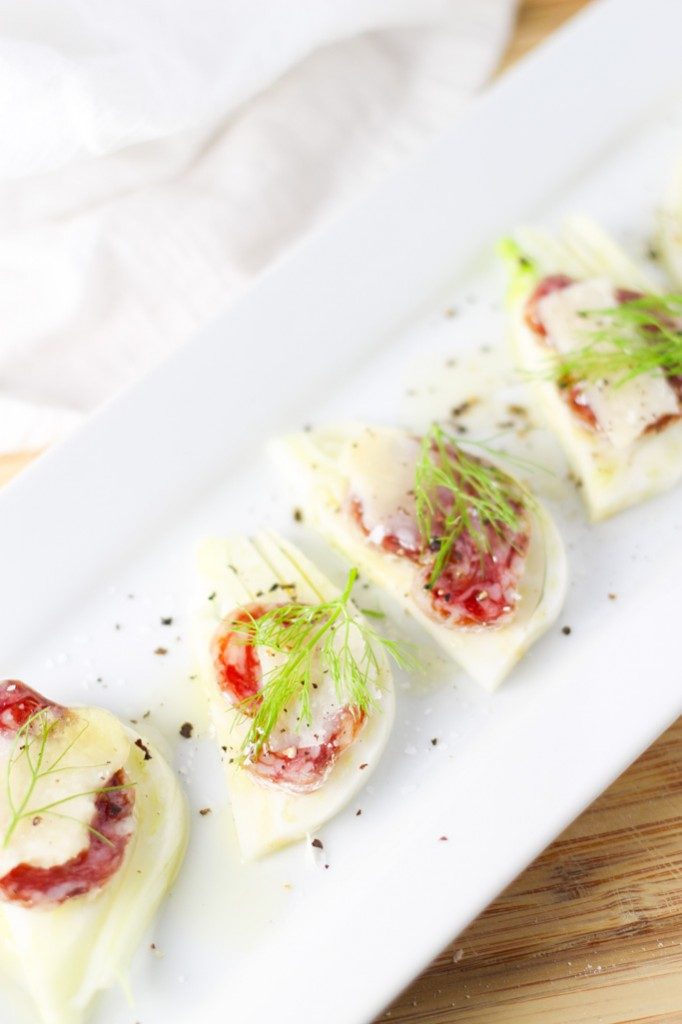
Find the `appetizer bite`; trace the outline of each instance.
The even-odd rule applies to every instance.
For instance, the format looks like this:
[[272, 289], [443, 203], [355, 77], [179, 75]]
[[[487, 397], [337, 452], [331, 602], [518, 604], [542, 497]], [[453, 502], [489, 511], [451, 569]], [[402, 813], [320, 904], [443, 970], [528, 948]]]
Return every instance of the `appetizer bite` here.
[[377, 633], [350, 598], [357, 573], [352, 569], [342, 592], [333, 585], [297, 549], [272, 534], [206, 541], [200, 552], [201, 592], [195, 617], [195, 634], [200, 672], [223, 755], [236, 830], [244, 859], [253, 859], [315, 831], [342, 808], [363, 785], [378, 762], [388, 739], [394, 716], [394, 690], [387, 654], [403, 665], [407, 661], [398, 644]]
[[5, 780], [0, 801], [0, 947], [3, 973], [32, 997], [39, 1019], [47, 1024], [79, 1024], [96, 993], [122, 978], [136, 947], [179, 868], [186, 844], [187, 818], [185, 802], [173, 772], [157, 750], [106, 710], [66, 707], [50, 701], [16, 680], [0, 682], [0, 757]]
[[556, 433], [578, 478], [592, 519], [601, 519], [670, 487], [682, 474], [682, 296], [660, 294], [616, 246], [588, 221], [570, 221], [559, 240], [540, 230], [523, 229], [500, 246], [509, 270], [508, 302], [511, 318], [511, 333], [516, 363], [529, 377], [530, 385], [549, 427]]
[[491, 690], [496, 687], [528, 648], [555, 620], [563, 601], [566, 583], [566, 564], [562, 542], [549, 515], [521, 483], [500, 466], [491, 450], [464, 444], [435, 423], [423, 438], [402, 430], [354, 424], [290, 436], [273, 443], [273, 451], [292, 479], [299, 481], [307, 520], [351, 559], [365, 575], [392, 594], [403, 606], [475, 680]]

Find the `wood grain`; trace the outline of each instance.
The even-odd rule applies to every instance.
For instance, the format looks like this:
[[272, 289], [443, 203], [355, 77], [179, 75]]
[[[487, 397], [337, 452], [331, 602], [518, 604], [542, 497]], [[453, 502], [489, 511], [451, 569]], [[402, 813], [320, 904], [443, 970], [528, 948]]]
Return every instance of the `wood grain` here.
[[[682, 1024], [682, 718], [487, 909], [379, 1019], [407, 1024]], [[529, 0], [521, 5], [517, 28], [502, 66], [507, 67], [583, 6], [587, 0]]]
[[[413, 1024], [682, 1024], [682, 719], [541, 856], [378, 1020]], [[585, 4], [587, 0], [529, 0], [521, 6], [517, 29], [502, 66], [508, 66]], [[38, 453], [28, 452], [0, 457], [0, 484], [5, 482]]]
[[587, 6], [590, 0], [526, 0], [520, 3], [516, 25], [509, 46], [498, 71], [503, 71], [510, 65], [524, 55], [581, 9]]
[[7, 482], [34, 459], [40, 453], [31, 451], [26, 451], [0, 455], [0, 486]]
[[558, 839], [528, 870], [466, 930], [380, 1019], [413, 1024], [630, 1024], [636, 1021], [682, 1022], [682, 718]]

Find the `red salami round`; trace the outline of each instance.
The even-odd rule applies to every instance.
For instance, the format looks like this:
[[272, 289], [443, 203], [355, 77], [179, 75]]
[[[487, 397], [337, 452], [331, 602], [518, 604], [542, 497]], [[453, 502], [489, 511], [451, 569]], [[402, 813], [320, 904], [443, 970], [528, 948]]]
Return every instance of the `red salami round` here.
[[287, 746], [276, 748], [272, 746], [264, 747], [255, 760], [247, 762], [245, 766], [263, 781], [274, 786], [281, 786], [293, 792], [307, 792], [319, 788], [328, 776], [338, 758], [354, 741], [365, 722], [366, 714], [346, 705], [327, 717], [318, 729], [316, 742], [312, 745], [298, 746], [293, 742]]
[[[113, 774], [96, 797], [93, 817], [89, 823], [90, 830], [88, 846], [64, 863], [45, 867], [21, 863], [0, 878], [0, 897], [27, 906], [60, 904], [71, 898], [84, 895], [105, 885], [120, 868], [134, 828], [134, 792], [123, 769]], [[6, 735], [16, 733], [25, 726], [29, 731], [31, 717], [44, 710], [59, 717], [74, 714], [70, 710], [52, 702], [18, 681], [8, 680], [0, 683], [0, 732]]]
[[[235, 625], [256, 620], [266, 613], [269, 607], [262, 604], [251, 604], [240, 609], [225, 618], [213, 640], [212, 653], [219, 685], [232, 704], [238, 704], [256, 696], [261, 687], [262, 679], [262, 668], [257, 651], [247, 642], [244, 634], [235, 630]], [[257, 702], [253, 702], [252, 706], [257, 706]]]
[[440, 618], [458, 627], [497, 625], [512, 614], [518, 599], [518, 583], [524, 569], [524, 560], [529, 544], [528, 532], [507, 530], [501, 533], [488, 527], [488, 547], [483, 551], [468, 534], [462, 534], [457, 540], [443, 571], [433, 585], [429, 587], [430, 567], [425, 568], [415, 589], [415, 600], [429, 608]]
[[54, 708], [56, 714], [61, 713], [64, 709], [59, 705], [47, 699], [18, 680], [5, 680], [0, 683], [0, 733], [14, 733], [23, 726], [36, 713], [47, 708]]
[[[418, 568], [414, 586], [414, 599], [430, 616], [457, 626], [492, 626], [501, 623], [513, 613], [518, 599], [517, 587], [525, 567], [525, 557], [530, 543], [530, 525], [521, 502], [514, 504], [520, 526], [515, 530], [503, 525], [487, 526], [484, 530], [487, 542], [483, 550], [466, 530], [458, 536], [436, 580], [431, 579], [441, 543], [440, 539], [447, 531], [444, 524], [453, 507], [453, 495], [446, 487], [438, 487], [431, 496], [433, 505], [432, 540], [421, 537], [414, 499], [409, 510], [404, 506], [400, 510], [403, 520], [409, 511], [412, 521], [412, 530], [404, 529], [405, 535], [416, 539], [406, 548], [387, 526], [378, 532], [382, 538], [377, 546], [366, 525], [360, 498], [354, 495], [348, 504], [348, 513], [372, 545], [381, 547], [388, 553], [415, 562]], [[454, 449], [448, 453], [456, 467], [457, 453]], [[387, 524], [394, 518], [390, 512], [386, 519]]]
[[526, 302], [525, 313], [525, 318], [528, 325], [534, 332], [542, 337], [546, 337], [547, 330], [538, 311], [538, 306], [541, 300], [553, 293], [571, 286], [574, 282], [572, 278], [563, 274], [555, 274], [542, 278]]
[[[307, 792], [317, 789], [323, 784], [338, 758], [353, 742], [364, 723], [366, 716], [356, 708], [336, 706], [320, 716], [313, 726], [312, 742], [303, 742], [292, 727], [279, 727], [257, 753], [244, 759], [243, 767], [263, 783], [295, 792]], [[234, 629], [235, 624], [256, 620], [278, 605], [251, 604], [227, 616], [214, 637], [212, 651], [217, 680], [228, 700], [246, 716], [253, 718], [260, 704], [259, 693], [263, 684], [263, 671], [258, 650], [246, 641], [245, 634]]]

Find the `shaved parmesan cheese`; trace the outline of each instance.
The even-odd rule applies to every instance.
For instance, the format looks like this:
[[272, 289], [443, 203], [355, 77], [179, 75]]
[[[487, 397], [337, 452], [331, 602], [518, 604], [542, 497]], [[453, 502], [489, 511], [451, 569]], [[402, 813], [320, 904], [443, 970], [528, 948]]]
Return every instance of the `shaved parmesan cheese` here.
[[[97, 793], [126, 762], [131, 741], [117, 719], [106, 711], [95, 709], [83, 709], [62, 715], [51, 729], [42, 753], [44, 767], [57, 766], [53, 773], [41, 775], [31, 792], [31, 798], [8, 843], [0, 845], [0, 877], [20, 863], [43, 867], [64, 863], [86, 848], [90, 840], [89, 823], [94, 816]], [[24, 795], [30, 791], [32, 774], [29, 758], [16, 750], [11, 738], [3, 736], [0, 745], [0, 772], [8, 781], [14, 805], [18, 807]], [[5, 836], [13, 818], [8, 802], [3, 800], [0, 804], [0, 837]], [[37, 752], [35, 739], [32, 745], [34, 759]], [[58, 802], [51, 810], [40, 810]]]
[[[608, 378], [581, 383], [581, 393], [585, 402], [593, 411], [601, 431], [615, 449], [626, 449], [651, 426], [666, 417], [679, 415], [679, 404], [675, 392], [663, 375], [642, 375], [628, 382], [616, 384]], [[547, 340], [560, 354], [568, 354], [590, 343], [593, 331], [604, 325], [597, 315], [586, 320], [584, 312], [612, 307], [618, 304], [616, 289], [608, 280], [596, 279], [580, 282], [550, 293], [538, 302], [538, 314], [547, 332]]]
[[400, 431], [389, 433], [369, 428], [360, 435], [342, 452], [342, 467], [348, 478], [350, 495], [361, 499], [363, 523], [373, 543], [380, 544], [387, 534], [394, 535], [405, 550], [416, 550], [420, 543], [415, 517], [414, 473], [421, 446], [418, 439]]

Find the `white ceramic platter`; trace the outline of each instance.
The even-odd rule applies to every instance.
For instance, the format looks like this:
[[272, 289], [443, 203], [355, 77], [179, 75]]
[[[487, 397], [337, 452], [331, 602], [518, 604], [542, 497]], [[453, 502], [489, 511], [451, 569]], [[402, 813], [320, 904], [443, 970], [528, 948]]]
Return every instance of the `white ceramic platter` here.
[[[574, 210], [597, 217], [637, 254], [644, 252], [657, 207], [682, 149], [682, 6], [669, 0], [610, 0], [596, 5], [476, 103], [448, 136], [331, 227], [309, 240], [244, 294], [224, 318], [7, 488], [0, 497], [0, 669], [63, 701], [100, 703], [129, 719], [150, 711], [149, 722], [166, 740], [193, 803], [193, 834], [184, 870], [130, 973], [134, 1006], [117, 990], [102, 997], [92, 1024], [309, 1023], [363, 1024], [374, 1014], [682, 711], [678, 634], [682, 591], [681, 489], [590, 529], [550, 438], [535, 429], [519, 444], [555, 467], [537, 482], [553, 506], [569, 546], [572, 581], [565, 614], [496, 695], [486, 695], [429, 650], [429, 667], [415, 683], [400, 679], [398, 719], [385, 759], [358, 800], [322, 831], [322, 856], [302, 843], [249, 868], [239, 864], [218, 759], [192, 675], [187, 622], [195, 546], [202, 536], [266, 524], [285, 531], [340, 582], [345, 567], [291, 518], [292, 500], [262, 452], [271, 434], [338, 417], [363, 417], [418, 426], [464, 397], [479, 396], [470, 428], [491, 433], [523, 388], [502, 383], [510, 375], [503, 352], [502, 281], [490, 251], [493, 241], [521, 219], [553, 220]], [[1, 992], [0, 1017], [5, 1024], [31, 1020], [17, 996]], [[178, 736], [185, 720], [195, 724], [192, 740]]]

